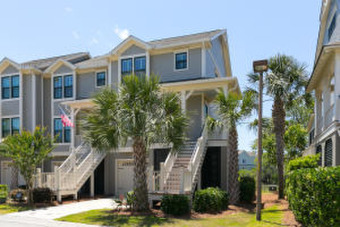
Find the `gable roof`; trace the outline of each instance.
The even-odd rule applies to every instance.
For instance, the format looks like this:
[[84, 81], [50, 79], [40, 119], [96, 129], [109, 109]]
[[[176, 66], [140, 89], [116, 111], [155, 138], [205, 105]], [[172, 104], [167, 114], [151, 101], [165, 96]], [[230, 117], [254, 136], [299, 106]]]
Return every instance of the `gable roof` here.
[[179, 43], [183, 43], [185, 44], [195, 42], [199, 42], [208, 41], [214, 38], [215, 37], [220, 35], [226, 32], [226, 30], [222, 29], [216, 29], [218, 30], [214, 30], [205, 32], [180, 36], [161, 39], [151, 41], [147, 42], [154, 48], [163, 48], [175, 45], [178, 45]]
[[43, 71], [55, 63], [59, 60], [63, 60], [71, 63], [74, 64], [84, 60], [86, 60], [90, 58], [90, 54], [87, 52], [77, 52], [79, 53], [75, 53], [64, 55], [51, 57], [42, 59], [34, 60], [22, 63], [21, 65], [26, 68], [30, 68], [30, 67], [39, 69]]

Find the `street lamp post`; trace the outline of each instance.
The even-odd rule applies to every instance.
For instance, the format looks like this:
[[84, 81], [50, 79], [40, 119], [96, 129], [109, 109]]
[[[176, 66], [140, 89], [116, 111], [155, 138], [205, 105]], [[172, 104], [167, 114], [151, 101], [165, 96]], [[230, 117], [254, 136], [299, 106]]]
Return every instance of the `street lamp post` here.
[[261, 178], [262, 166], [262, 112], [263, 84], [263, 73], [267, 71], [268, 69], [268, 61], [266, 60], [262, 60], [258, 61], [254, 61], [253, 64], [253, 68], [255, 73], [259, 73], [260, 74], [259, 79], [259, 85], [258, 116], [258, 145], [257, 176], [257, 189], [256, 210], [256, 220], [259, 221], [261, 220], [262, 197], [261, 190], [261, 182], [262, 176]]

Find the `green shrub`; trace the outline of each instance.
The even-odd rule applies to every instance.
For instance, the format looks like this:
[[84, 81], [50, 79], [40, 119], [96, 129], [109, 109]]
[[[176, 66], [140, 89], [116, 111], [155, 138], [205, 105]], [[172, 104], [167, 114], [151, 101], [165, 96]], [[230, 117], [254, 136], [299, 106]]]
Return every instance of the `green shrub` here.
[[318, 155], [311, 155], [300, 157], [290, 161], [287, 166], [287, 172], [299, 169], [308, 168], [317, 168], [318, 166], [318, 162], [320, 158], [320, 154], [316, 154]]
[[256, 185], [255, 180], [253, 177], [245, 176], [239, 178], [240, 186], [240, 201], [250, 203], [255, 200], [255, 195]]
[[286, 179], [286, 191], [290, 207], [292, 210], [297, 220], [301, 222], [305, 226], [339, 226], [340, 220], [340, 166], [338, 167], [314, 168], [300, 169], [289, 172]]
[[213, 187], [205, 189], [196, 191], [193, 203], [193, 209], [197, 212], [205, 213], [203, 212], [214, 213], [219, 212], [228, 208], [228, 196], [226, 192], [218, 188], [211, 188]]
[[6, 185], [0, 185], [0, 199], [4, 199], [8, 197], [8, 186]]
[[189, 198], [185, 195], [166, 195], [162, 197], [161, 204], [161, 209], [164, 213], [168, 214], [177, 215], [183, 215], [189, 213], [190, 209], [189, 202]]
[[36, 188], [34, 189], [33, 190], [33, 202], [36, 203], [52, 203], [53, 193], [50, 188]]
[[127, 202], [127, 206], [128, 205], [131, 207], [129, 208], [133, 208], [134, 204], [136, 201], [136, 197], [134, 191], [129, 191], [127, 194], [126, 198]]

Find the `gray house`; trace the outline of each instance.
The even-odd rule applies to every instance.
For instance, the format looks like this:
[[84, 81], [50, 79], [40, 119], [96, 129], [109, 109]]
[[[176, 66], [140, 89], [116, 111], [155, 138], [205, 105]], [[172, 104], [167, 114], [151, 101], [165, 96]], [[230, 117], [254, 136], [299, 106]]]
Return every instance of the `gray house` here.
[[[217, 186], [227, 190], [228, 168], [228, 149], [227, 144], [228, 132], [219, 130], [208, 134], [205, 126], [205, 117], [214, 112], [212, 102], [219, 89], [229, 92], [240, 92], [237, 79], [232, 77], [226, 31], [221, 29], [207, 32], [146, 42], [131, 35], [107, 54], [93, 58], [87, 53], [79, 53], [21, 63], [5, 58], [0, 63], [1, 89], [0, 115], [1, 119], [0, 130], [2, 139], [11, 134], [19, 132], [22, 128], [32, 130], [37, 125], [46, 126], [52, 135], [59, 135], [52, 159], [44, 162], [41, 168], [37, 170], [36, 185], [53, 189], [61, 201], [62, 196], [71, 195], [75, 197], [80, 193], [115, 195], [124, 194], [133, 188], [133, 171], [132, 148], [129, 144], [107, 153], [99, 153], [83, 142], [81, 130], [78, 126], [79, 119], [94, 106], [91, 97], [106, 85], [116, 90], [125, 75], [133, 73], [146, 75], [155, 74], [160, 76], [161, 90], [177, 92], [180, 96], [182, 109], [190, 117], [190, 126], [187, 133], [189, 139], [178, 154], [169, 153], [171, 148], [160, 144], [153, 144], [148, 158], [148, 185], [151, 199], [155, 199], [162, 193], [190, 194], [197, 188]], [[9, 165], [10, 160], [0, 159], [1, 183], [16, 186], [17, 182], [13, 182], [13, 171]], [[62, 127], [59, 106], [65, 110], [75, 125], [74, 127]], [[24, 184], [21, 179], [19, 175], [19, 184]]]
[[249, 152], [242, 150], [241, 149], [238, 153], [239, 161], [239, 170], [246, 169], [246, 170], [250, 170], [256, 167], [255, 163], [255, 159], [256, 155], [254, 152]]
[[323, 0], [323, 3], [320, 15], [320, 27], [317, 45], [313, 72], [310, 78], [307, 88], [307, 92], [313, 92], [315, 96], [315, 104], [314, 113], [311, 117], [308, 127], [310, 136], [309, 141], [309, 147], [304, 151], [304, 155], [313, 154], [320, 154], [320, 160], [319, 164], [322, 166], [333, 166], [340, 165], [340, 51], [340, 19], [339, 15], [340, 11], [340, 0]]

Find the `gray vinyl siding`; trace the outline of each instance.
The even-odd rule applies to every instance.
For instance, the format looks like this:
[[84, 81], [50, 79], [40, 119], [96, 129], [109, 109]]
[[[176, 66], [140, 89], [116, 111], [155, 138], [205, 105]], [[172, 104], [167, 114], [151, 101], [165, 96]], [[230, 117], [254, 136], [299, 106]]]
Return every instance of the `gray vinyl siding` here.
[[203, 77], [215, 77], [215, 71], [216, 67], [215, 66], [212, 58], [208, 50], [204, 50], [206, 51], [205, 57], [206, 55], [206, 75], [203, 75]]
[[53, 106], [54, 113], [52, 117], [59, 117], [60, 115], [59, 105], [64, 101], [55, 101], [53, 102], [54, 108]]
[[122, 58], [124, 56], [135, 55], [144, 54], [145, 52], [145, 50], [135, 45], [133, 45], [130, 47], [121, 54]]
[[46, 126], [51, 134], [52, 127], [51, 126], [51, 79], [49, 78], [44, 78], [43, 84], [44, 82], [43, 89], [44, 90], [43, 93], [44, 98], [43, 101], [44, 101], [43, 106], [43, 111], [44, 115], [43, 119], [44, 121], [43, 123], [45, 128]]
[[100, 90], [97, 88], [96, 87], [96, 83], [95, 72], [90, 72], [88, 73], [82, 74], [78, 74], [77, 77], [77, 87], [76, 85], [77, 91], [77, 99], [84, 99], [91, 98], [94, 94], [96, 92]]
[[222, 44], [220, 38], [221, 37], [219, 37], [211, 41], [212, 45], [211, 51], [215, 59], [217, 66], [222, 74], [221, 77], [225, 77], [226, 75], [225, 64], [225, 60], [223, 55], [223, 51]]
[[55, 74], [65, 74], [69, 73], [72, 74], [73, 72], [74, 71], [70, 68], [64, 65], [60, 66], [54, 73]]
[[53, 152], [69, 152], [70, 146], [70, 145], [65, 144], [67, 145], [61, 144], [63, 145], [56, 145], [55, 150], [54, 148]]
[[18, 68], [17, 70], [14, 66], [10, 65], [0, 74], [19, 74]]
[[117, 89], [118, 85], [118, 61], [114, 61], [112, 62], [111, 63], [111, 77], [112, 87]]
[[40, 125], [41, 126], [43, 122], [42, 121], [42, 96], [43, 98], [42, 89], [42, 76], [38, 75], [37, 77], [36, 75], [36, 125]]
[[33, 116], [33, 112], [32, 87], [32, 76], [30, 75], [23, 75], [23, 120], [23, 128], [27, 130], [32, 131], [33, 127], [33, 120], [32, 122]]
[[58, 157], [54, 157], [51, 159], [47, 159], [49, 160], [44, 161], [44, 172], [53, 172], [52, 166], [52, 162], [55, 161], [63, 161], [67, 159], [67, 157], [59, 156]]
[[4, 117], [14, 115], [19, 115], [20, 113], [20, 101], [18, 100], [5, 100], [7, 101], [2, 101], [2, 105], [1, 110], [2, 110], [1, 117]]
[[189, 61], [188, 64], [189, 68], [187, 70], [175, 71], [174, 62], [174, 53], [169, 53], [151, 56], [150, 59], [150, 71], [154, 74], [160, 76], [161, 82], [167, 82], [184, 80], [195, 79], [202, 77], [201, 72], [201, 51], [200, 47], [195, 49], [190, 49], [188, 56]]
[[200, 95], [193, 95], [187, 100], [186, 107], [189, 120], [188, 137], [191, 139], [197, 139], [200, 135], [202, 124], [202, 96]]
[[107, 154], [104, 161], [105, 174], [104, 179], [104, 193], [107, 195], [115, 195], [117, 196], [115, 191], [116, 175], [115, 177], [116, 169], [116, 160], [123, 159], [132, 159], [132, 153], [113, 153], [113, 152]]

